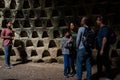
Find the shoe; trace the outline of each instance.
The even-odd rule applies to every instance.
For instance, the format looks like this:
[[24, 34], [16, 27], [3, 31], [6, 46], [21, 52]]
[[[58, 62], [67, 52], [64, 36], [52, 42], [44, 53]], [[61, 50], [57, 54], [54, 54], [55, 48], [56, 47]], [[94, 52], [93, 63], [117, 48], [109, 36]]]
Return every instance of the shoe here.
[[68, 74], [64, 74], [65, 78], [69, 78]]
[[69, 76], [67, 75], [65, 75], [65, 78], [69, 78]]
[[7, 66], [4, 68], [11, 69], [11, 67]]
[[6, 70], [7, 69], [11, 69], [11, 67], [7, 65], [5, 65]]
[[70, 73], [69, 76], [72, 77], [76, 74], [73, 73]]
[[10, 67], [13, 68], [13, 65], [11, 63]]

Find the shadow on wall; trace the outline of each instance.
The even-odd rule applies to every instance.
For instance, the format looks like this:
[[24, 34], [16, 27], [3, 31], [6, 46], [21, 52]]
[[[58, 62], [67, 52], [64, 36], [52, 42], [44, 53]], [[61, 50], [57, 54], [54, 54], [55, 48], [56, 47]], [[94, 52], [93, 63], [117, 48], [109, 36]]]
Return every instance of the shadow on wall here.
[[14, 44], [14, 47], [18, 47], [16, 48], [18, 49], [21, 60], [23, 63], [27, 61], [27, 54], [25, 50], [25, 45], [22, 41], [18, 40], [16, 40]]

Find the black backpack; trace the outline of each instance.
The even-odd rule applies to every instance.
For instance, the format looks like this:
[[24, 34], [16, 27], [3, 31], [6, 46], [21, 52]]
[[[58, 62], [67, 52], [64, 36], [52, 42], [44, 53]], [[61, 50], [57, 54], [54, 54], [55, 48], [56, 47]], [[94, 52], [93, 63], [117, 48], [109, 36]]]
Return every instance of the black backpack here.
[[117, 36], [115, 32], [110, 28], [108, 28], [108, 40], [110, 45], [115, 44], [117, 40]]
[[87, 51], [88, 50], [95, 48], [94, 47], [95, 38], [95, 34], [94, 30], [89, 27], [87, 27], [89, 28], [85, 27], [85, 30], [83, 34], [82, 39], [83, 44]]

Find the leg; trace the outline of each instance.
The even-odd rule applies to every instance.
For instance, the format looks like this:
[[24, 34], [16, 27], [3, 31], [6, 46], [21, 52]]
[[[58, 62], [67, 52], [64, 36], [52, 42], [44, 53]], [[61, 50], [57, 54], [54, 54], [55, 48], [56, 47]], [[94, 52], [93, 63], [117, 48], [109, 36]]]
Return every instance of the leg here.
[[12, 48], [12, 46], [9, 46], [9, 52], [8, 50], [9, 55], [8, 56], [8, 61], [10, 67], [11, 65], [10, 60], [10, 56]]
[[107, 51], [104, 56], [103, 58], [104, 62], [104, 65], [106, 69], [106, 72], [109, 73], [111, 69], [111, 63], [109, 57], [109, 52]]
[[68, 63], [68, 55], [66, 54], [64, 54], [64, 75], [67, 76]]
[[99, 76], [102, 72], [102, 55], [101, 57], [99, 53], [98, 52], [97, 59], [97, 72]]
[[77, 70], [76, 68], [77, 78], [77, 80], [81, 80], [82, 78], [82, 63], [83, 57], [81, 56], [82, 52], [83, 51], [78, 51], [77, 54], [77, 59], [76, 66]]
[[68, 59], [69, 57], [68, 61], [69, 59], [69, 69], [70, 67], [69, 76], [72, 77], [75, 75], [71, 72], [73, 72], [73, 60], [72, 55], [69, 55]]
[[72, 73], [75, 74], [76, 73], [75, 66], [75, 60], [76, 62], [75, 58], [76, 60], [75, 54], [74, 52], [71, 56], [72, 58]]
[[86, 63], [87, 75], [87, 80], [91, 80], [91, 68], [90, 57], [86, 59]]
[[9, 66], [9, 46], [4, 46], [5, 59], [5, 65], [8, 66]]

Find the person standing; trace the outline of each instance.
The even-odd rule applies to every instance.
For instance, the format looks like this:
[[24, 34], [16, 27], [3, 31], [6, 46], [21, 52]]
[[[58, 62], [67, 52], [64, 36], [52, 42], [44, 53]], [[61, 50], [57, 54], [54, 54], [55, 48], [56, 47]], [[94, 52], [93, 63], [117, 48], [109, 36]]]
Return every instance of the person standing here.
[[70, 73], [72, 77], [73, 76], [74, 76], [76, 72], [75, 68], [76, 54], [76, 40], [77, 34], [77, 30], [76, 26], [74, 22], [71, 22], [68, 27], [68, 28], [70, 32], [70, 34], [73, 40], [73, 46], [71, 51], [72, 61], [72, 72]]
[[83, 62], [84, 62], [86, 66], [87, 74], [86, 78], [87, 80], [91, 80], [91, 63], [90, 62], [91, 54], [92, 52], [90, 47], [88, 52], [88, 49], [86, 49], [84, 44], [83, 41], [82, 41], [85, 30], [90, 27], [90, 19], [86, 17], [83, 17], [81, 20], [81, 27], [79, 28], [77, 37], [76, 41], [77, 55], [76, 70], [77, 76], [77, 80], [82, 80], [82, 66]]
[[6, 23], [4, 27], [6, 28], [3, 28], [1, 33], [1, 37], [3, 40], [3, 44], [5, 56], [5, 67], [9, 69], [13, 66], [12, 65], [10, 61], [10, 55], [12, 48], [12, 41], [14, 37], [11, 26], [13, 24], [9, 21], [6, 21]]
[[69, 70], [69, 67], [71, 71], [72, 67], [72, 58], [70, 54], [70, 51], [68, 47], [70, 47], [69, 44], [72, 40], [70, 37], [70, 33], [68, 29], [65, 29], [63, 32], [63, 37], [61, 41], [62, 45], [62, 53], [64, 58], [63, 62], [64, 60], [64, 75], [67, 79], [69, 76], [68, 68]]
[[102, 71], [103, 64], [106, 69], [106, 72], [108, 72], [108, 74], [111, 68], [109, 56], [110, 45], [108, 40], [109, 30], [107, 25], [106, 27], [106, 21], [107, 21], [105, 17], [99, 16], [96, 18], [96, 22], [97, 24], [100, 28], [97, 35], [97, 43], [98, 47], [97, 62], [97, 71], [98, 75], [101, 75]]

